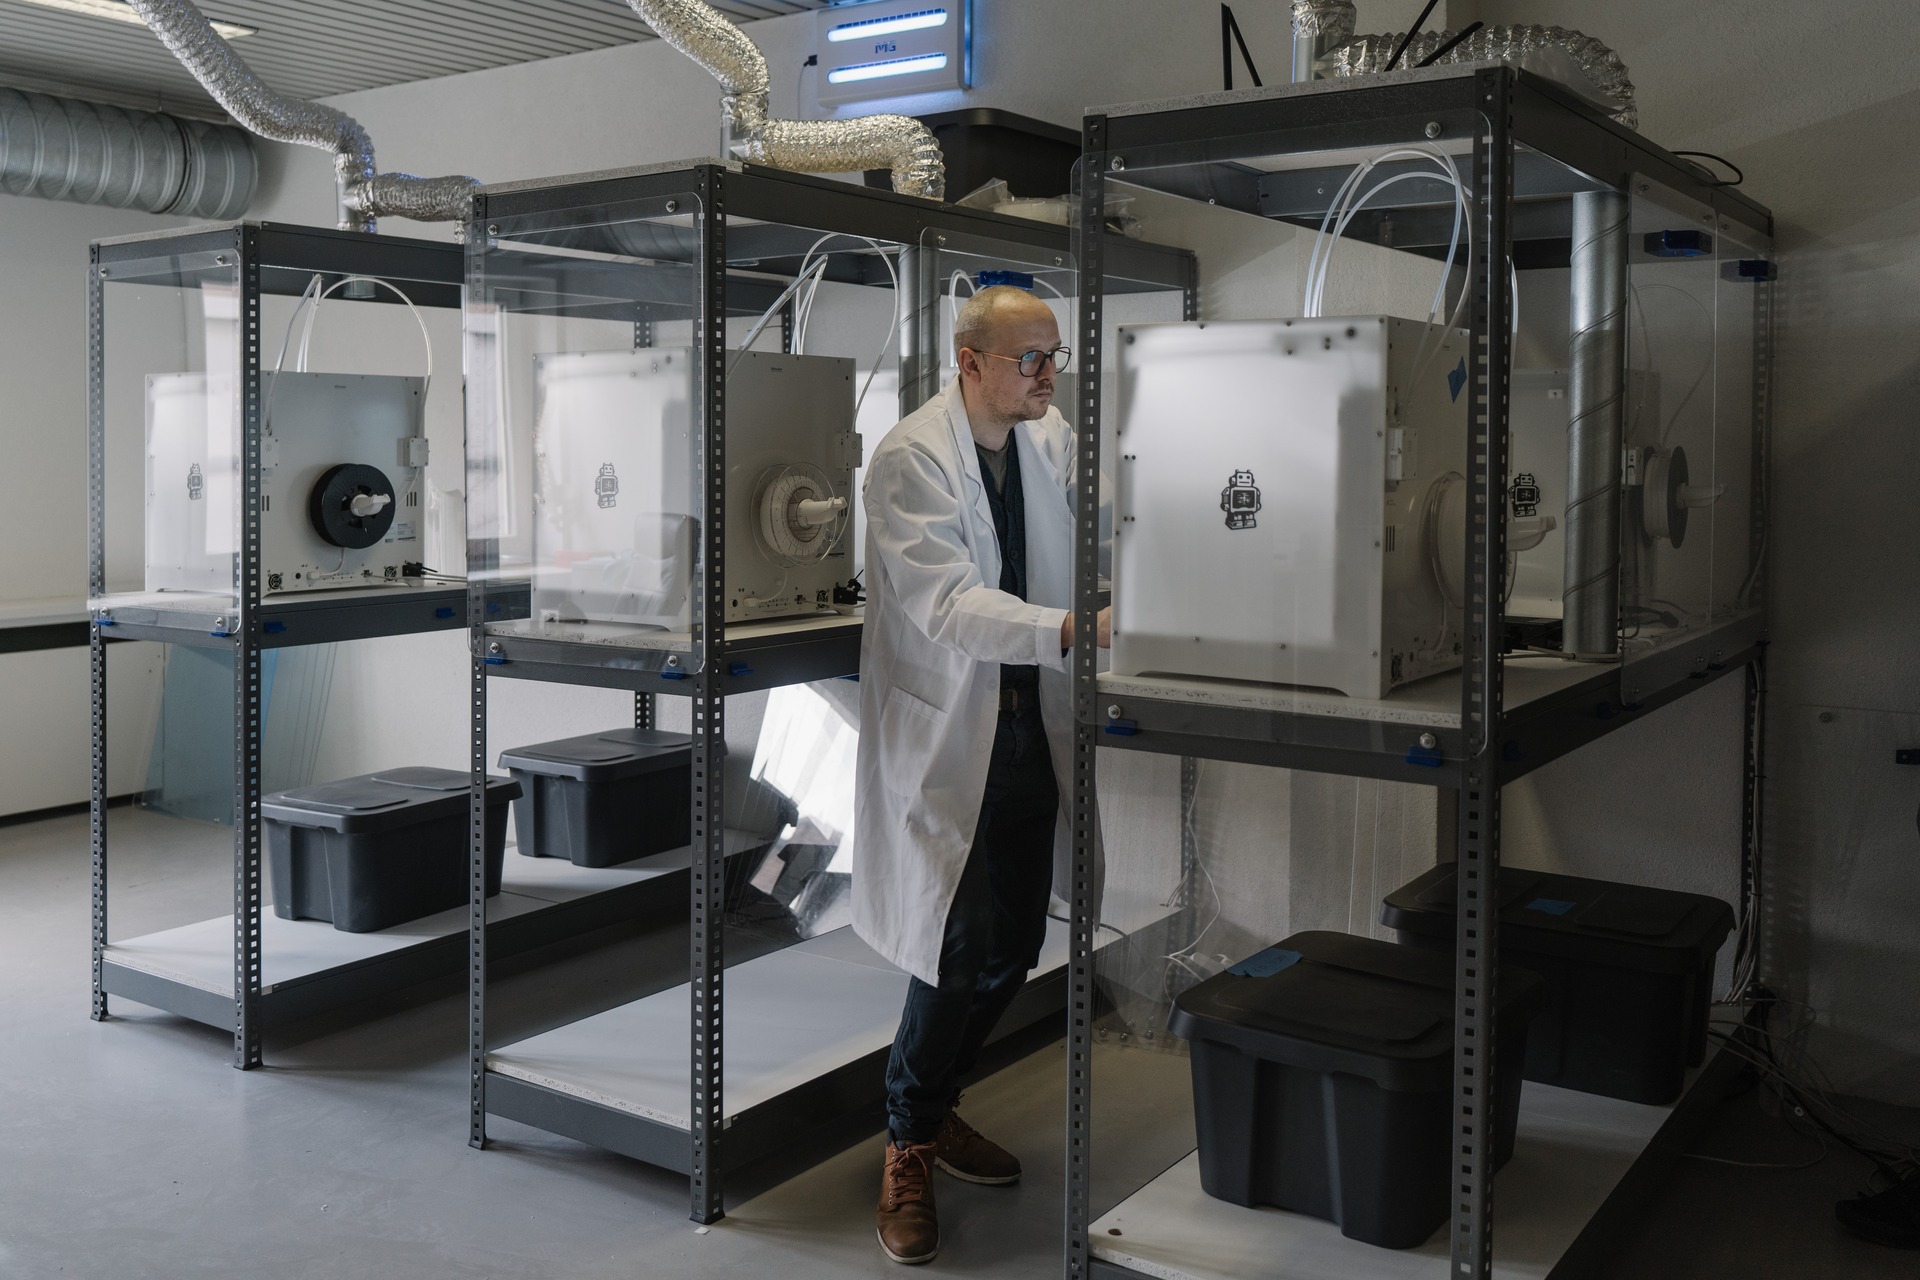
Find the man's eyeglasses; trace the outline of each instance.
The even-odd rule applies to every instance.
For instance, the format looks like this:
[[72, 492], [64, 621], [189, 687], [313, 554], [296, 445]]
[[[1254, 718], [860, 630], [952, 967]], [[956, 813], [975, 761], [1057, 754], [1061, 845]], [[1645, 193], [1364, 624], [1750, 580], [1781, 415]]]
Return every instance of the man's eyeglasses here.
[[1033, 378], [1037, 376], [1049, 361], [1055, 373], [1065, 372], [1071, 358], [1071, 349], [1064, 345], [1047, 351], [1035, 350], [1028, 351], [1018, 356], [1008, 356], [976, 350], [975, 354], [1016, 363], [1022, 377]]

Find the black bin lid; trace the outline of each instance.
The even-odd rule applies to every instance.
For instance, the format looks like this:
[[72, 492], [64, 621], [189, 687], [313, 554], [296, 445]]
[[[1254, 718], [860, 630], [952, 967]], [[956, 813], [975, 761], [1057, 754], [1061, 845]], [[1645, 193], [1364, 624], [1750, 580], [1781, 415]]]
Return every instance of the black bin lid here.
[[[1685, 973], [1707, 969], [1735, 924], [1732, 908], [1715, 897], [1503, 866], [1498, 877], [1502, 947], [1580, 961], [1648, 972]], [[1381, 917], [1385, 926], [1423, 936], [1451, 938], [1454, 934], [1457, 888], [1455, 866], [1443, 863], [1385, 898]]]
[[691, 738], [687, 735], [647, 729], [625, 728], [541, 743], [502, 752], [498, 762], [500, 767], [541, 775], [593, 782], [616, 780], [691, 763]]
[[[264, 797], [261, 803], [263, 817], [282, 824], [352, 834], [389, 830], [459, 814], [469, 806], [470, 777], [466, 772], [423, 766], [407, 766], [296, 789]], [[520, 796], [520, 785], [509, 778], [488, 777], [487, 788], [488, 803], [504, 803]]]
[[[1452, 1083], [1454, 1002], [1451, 956], [1336, 932], [1300, 932], [1178, 995], [1168, 1027], [1183, 1038], [1226, 1045], [1264, 1059], [1322, 1073], [1345, 1073], [1369, 1079], [1385, 1089], [1409, 1092], [1446, 1091]], [[1504, 1020], [1503, 1034], [1521, 1032], [1544, 1000], [1544, 984], [1535, 974], [1503, 969], [1498, 990], [1498, 1017]]]

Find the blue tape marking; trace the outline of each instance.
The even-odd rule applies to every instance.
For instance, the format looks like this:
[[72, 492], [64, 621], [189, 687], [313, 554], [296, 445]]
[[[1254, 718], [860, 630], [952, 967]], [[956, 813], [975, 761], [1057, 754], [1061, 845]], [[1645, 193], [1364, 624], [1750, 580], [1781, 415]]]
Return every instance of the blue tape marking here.
[[1303, 957], [1301, 953], [1276, 947], [1270, 947], [1229, 968], [1227, 972], [1242, 977], [1266, 977], [1277, 973], [1299, 962]]
[[285, 621], [274, 620], [264, 623], [263, 627], [263, 631], [268, 634], [277, 634], [284, 633], [287, 629]]
[[1455, 369], [1446, 376], [1452, 400], [1456, 402], [1468, 379], [1466, 363], [1463, 356]]
[[100, 617], [95, 620], [96, 625], [104, 627], [116, 625], [116, 620], [108, 617]]
[[677, 680], [681, 680], [687, 678], [687, 673], [679, 671], [665, 670], [660, 673], [662, 679]]
[[1438, 769], [1443, 763], [1443, 754], [1437, 749], [1424, 748], [1416, 745], [1408, 749], [1404, 759], [1407, 764]]
[[729, 665], [729, 676], [739, 677], [752, 674], [754, 669], [745, 662], [736, 662]]
[[1572, 901], [1538, 898], [1526, 904], [1526, 909], [1556, 916], [1564, 916], [1574, 909], [1578, 904]]
[[484, 665], [504, 665], [508, 662], [504, 656], [488, 656], [483, 659]]
[[1136, 736], [1139, 732], [1137, 722], [1125, 719], [1110, 721], [1104, 726], [1104, 733], [1115, 736]]
[[450, 606], [440, 606], [435, 608], [435, 616], [442, 619], [455, 617], [455, 609]]

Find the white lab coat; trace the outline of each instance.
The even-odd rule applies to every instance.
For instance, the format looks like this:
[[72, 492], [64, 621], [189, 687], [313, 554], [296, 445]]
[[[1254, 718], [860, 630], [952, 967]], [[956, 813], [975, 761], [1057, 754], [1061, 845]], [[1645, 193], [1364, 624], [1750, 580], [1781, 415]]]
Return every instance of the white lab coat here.
[[[1013, 429], [1025, 502], [1028, 601], [997, 590], [1002, 566], [989, 503], [958, 380], [888, 432], [867, 463], [863, 494], [867, 524], [864, 578], [867, 600], [861, 659], [860, 725], [855, 790], [854, 929], [881, 956], [929, 984], [936, 983], [946, 918], [975, 835], [998, 717], [1000, 663], [1040, 667], [1041, 707], [1063, 804], [1056, 832], [1056, 887], [1070, 847], [1067, 817], [1073, 743], [1070, 678], [1058, 635], [1072, 603], [1075, 437], [1057, 409]], [[1111, 520], [1102, 510], [1103, 548]]]

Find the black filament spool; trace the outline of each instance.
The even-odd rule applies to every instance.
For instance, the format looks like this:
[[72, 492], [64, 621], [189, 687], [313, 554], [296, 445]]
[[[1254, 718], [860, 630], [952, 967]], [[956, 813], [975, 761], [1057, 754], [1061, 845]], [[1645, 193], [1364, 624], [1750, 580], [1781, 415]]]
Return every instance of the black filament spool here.
[[[391, 527], [396, 511], [394, 487], [386, 475], [376, 467], [355, 463], [335, 465], [322, 474], [311, 492], [309, 504], [310, 519], [316, 532], [330, 545], [348, 549], [364, 549], [380, 542]], [[365, 517], [355, 516], [351, 509], [352, 500], [361, 495], [376, 496], [385, 495], [389, 500], [381, 509]]]

